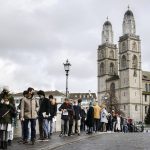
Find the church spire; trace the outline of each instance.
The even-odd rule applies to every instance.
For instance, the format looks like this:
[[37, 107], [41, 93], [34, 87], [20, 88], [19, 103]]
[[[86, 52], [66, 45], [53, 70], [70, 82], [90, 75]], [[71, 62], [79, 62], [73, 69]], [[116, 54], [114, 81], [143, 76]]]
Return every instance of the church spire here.
[[123, 22], [123, 35], [126, 34], [134, 34], [135, 36], [136, 32], [136, 27], [133, 13], [130, 9], [129, 5], [128, 8], [129, 9], [125, 12]]
[[113, 41], [113, 36], [112, 25], [110, 21], [108, 19], [108, 15], [107, 18], [105, 19], [107, 19], [103, 25], [102, 36], [102, 44], [105, 43], [111, 43], [112, 45]]

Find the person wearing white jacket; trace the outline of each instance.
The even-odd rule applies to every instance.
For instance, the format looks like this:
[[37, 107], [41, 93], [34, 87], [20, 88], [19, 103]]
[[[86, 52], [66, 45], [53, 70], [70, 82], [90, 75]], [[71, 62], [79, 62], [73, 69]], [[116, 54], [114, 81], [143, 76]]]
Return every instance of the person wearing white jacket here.
[[106, 132], [106, 125], [108, 122], [107, 116], [109, 115], [106, 109], [106, 106], [104, 105], [102, 106], [101, 117], [101, 126], [102, 124], [101, 128], [102, 126], [101, 130], [102, 128], [102, 132]]

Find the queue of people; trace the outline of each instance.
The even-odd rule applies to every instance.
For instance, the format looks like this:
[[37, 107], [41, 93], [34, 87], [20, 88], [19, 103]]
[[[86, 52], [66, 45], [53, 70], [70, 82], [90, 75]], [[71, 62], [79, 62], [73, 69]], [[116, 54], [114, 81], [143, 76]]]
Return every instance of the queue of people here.
[[129, 132], [133, 132], [133, 124], [132, 119], [123, 117], [117, 112], [115, 112], [115, 110], [110, 111], [112, 112], [108, 112], [105, 104], [103, 104], [99, 106], [97, 101], [92, 104], [90, 101], [89, 107], [85, 109], [84, 110], [80, 104], [77, 100], [72, 101], [72, 100], [66, 98], [63, 104], [59, 107], [59, 111], [61, 112], [61, 134], [59, 135], [60, 137], [65, 136], [70, 136], [75, 134], [80, 135], [80, 130], [82, 131], [86, 131], [88, 135], [89, 134], [100, 132], [108, 132], [106, 131], [115, 132], [125, 132], [123, 133]]
[[[61, 114], [61, 130], [60, 137], [67, 136], [72, 136], [76, 134], [79, 136], [81, 135], [81, 131], [85, 132], [89, 134], [100, 132], [105, 132], [109, 131], [114, 132], [133, 132], [133, 120], [129, 118], [122, 117], [119, 113], [114, 110], [108, 112], [105, 104], [98, 105], [98, 102], [93, 102], [95, 103], [90, 102], [89, 107], [83, 108], [81, 101], [65, 98], [64, 101], [58, 109]], [[51, 95], [48, 97], [45, 96], [45, 92], [41, 90], [37, 91], [38, 99], [34, 97], [35, 92], [33, 88], [29, 87], [26, 91], [23, 92], [23, 97], [20, 101], [18, 108], [20, 110], [19, 117], [21, 125], [22, 133], [21, 141], [18, 142], [24, 144], [31, 142], [34, 146], [36, 139], [36, 123], [38, 119], [39, 133], [39, 140], [43, 141], [51, 138], [53, 131], [53, 127], [54, 129], [53, 123], [57, 114], [57, 103], [55, 98]], [[10, 93], [8, 89], [3, 89], [0, 95], [0, 149], [5, 149], [12, 144], [13, 137], [13, 133], [14, 121], [17, 116], [17, 111], [15, 107], [15, 104], [13, 96]]]
[[[21, 141], [18, 142], [21, 143], [25, 144], [31, 142], [34, 146], [36, 139], [36, 123], [38, 119], [39, 129], [39, 140], [41, 140], [50, 139], [52, 135], [53, 131], [53, 121], [57, 113], [57, 107], [56, 98], [55, 100], [51, 94], [48, 99], [47, 97], [46, 99], [44, 91], [40, 90], [36, 92], [39, 98], [35, 98], [34, 94], [35, 92], [33, 88], [29, 87], [26, 91], [23, 92], [23, 97], [20, 101], [18, 108], [20, 110], [19, 117], [21, 125], [22, 134]], [[7, 149], [8, 146], [12, 144], [13, 136], [14, 132], [13, 134], [14, 121], [17, 116], [17, 109], [15, 108], [15, 104], [13, 96], [10, 94], [9, 90], [5, 89], [4, 88], [0, 95], [0, 149]]]

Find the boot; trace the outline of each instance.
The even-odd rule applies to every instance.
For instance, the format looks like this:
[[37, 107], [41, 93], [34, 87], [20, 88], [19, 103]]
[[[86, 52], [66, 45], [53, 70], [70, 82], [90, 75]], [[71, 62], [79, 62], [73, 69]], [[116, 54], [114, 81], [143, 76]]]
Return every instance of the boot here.
[[5, 140], [3, 149], [7, 149], [7, 144], [8, 144]]
[[8, 140], [8, 146], [11, 146], [12, 142], [12, 140]]
[[1, 141], [1, 147], [0, 148], [3, 149], [4, 149], [4, 141]]

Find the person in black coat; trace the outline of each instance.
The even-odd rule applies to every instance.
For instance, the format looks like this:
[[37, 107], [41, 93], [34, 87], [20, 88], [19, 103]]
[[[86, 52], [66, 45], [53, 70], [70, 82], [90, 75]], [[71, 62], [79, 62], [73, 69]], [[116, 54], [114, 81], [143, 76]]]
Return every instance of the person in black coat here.
[[80, 126], [81, 131], [85, 131], [85, 125], [86, 113], [84, 109], [84, 108], [81, 107], [81, 128]]
[[50, 108], [49, 101], [46, 97], [45, 99], [45, 95], [44, 91], [41, 90], [37, 92], [38, 96], [40, 97], [39, 101], [39, 105], [40, 107], [38, 113], [39, 128], [40, 140], [45, 140], [43, 139], [48, 138], [48, 117], [50, 112]]
[[89, 108], [87, 112], [86, 126], [87, 125], [88, 126], [88, 130], [87, 134], [91, 134], [93, 132], [94, 118], [94, 109], [92, 105], [92, 103], [90, 103]]
[[12, 118], [16, 117], [16, 110], [14, 106], [9, 102], [9, 97], [6, 95], [4, 95], [0, 98], [2, 98], [0, 101], [0, 149], [7, 149], [7, 147], [9, 140], [9, 135], [11, 131], [12, 127]]
[[[81, 117], [81, 108], [76, 100], [75, 99], [73, 107], [74, 113], [73, 127], [73, 134], [77, 133], [76, 132], [76, 129], [77, 127], [77, 131], [78, 135], [80, 135], [80, 131]], [[75, 128], [75, 127], [76, 127], [76, 128]]]
[[61, 117], [61, 132], [60, 136], [64, 135], [67, 136], [68, 134], [69, 119], [69, 112], [72, 111], [72, 106], [69, 102], [69, 99], [67, 98], [65, 98], [64, 103], [59, 107], [59, 111], [61, 111], [62, 112]]
[[50, 139], [51, 134], [52, 136], [53, 130], [53, 126], [54, 118], [57, 114], [57, 104], [56, 99], [52, 98], [54, 99], [49, 99], [50, 109], [50, 114], [48, 119], [49, 121], [49, 127], [50, 125], [49, 130], [49, 135], [48, 135]]

